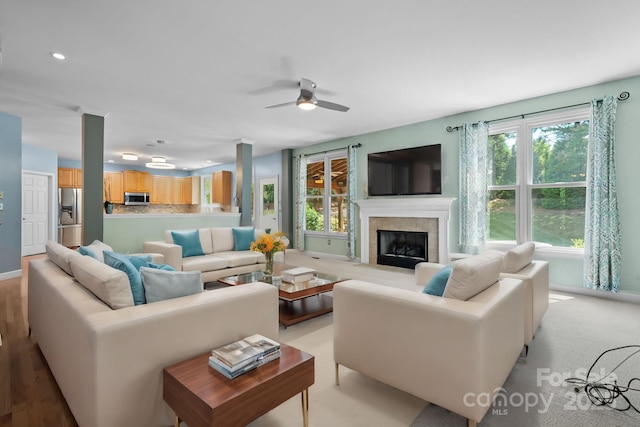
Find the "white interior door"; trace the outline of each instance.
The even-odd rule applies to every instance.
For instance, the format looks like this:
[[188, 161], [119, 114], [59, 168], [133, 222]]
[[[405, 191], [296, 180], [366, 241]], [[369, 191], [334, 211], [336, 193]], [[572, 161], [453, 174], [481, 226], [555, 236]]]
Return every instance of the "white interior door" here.
[[259, 180], [258, 205], [258, 224], [260, 229], [267, 229], [269, 228], [274, 232], [279, 230], [279, 197], [278, 178], [276, 177], [262, 178]]
[[22, 256], [45, 253], [45, 244], [49, 235], [49, 182], [47, 176], [28, 173], [23, 173], [22, 186]]

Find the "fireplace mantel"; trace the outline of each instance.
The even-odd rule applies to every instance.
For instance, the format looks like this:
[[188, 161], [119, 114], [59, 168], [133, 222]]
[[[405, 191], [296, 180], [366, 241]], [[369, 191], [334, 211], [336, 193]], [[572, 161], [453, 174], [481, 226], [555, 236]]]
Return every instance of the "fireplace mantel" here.
[[439, 262], [444, 263], [448, 262], [448, 231], [451, 205], [457, 198], [437, 197], [428, 198], [385, 198], [365, 199], [356, 201], [360, 209], [361, 231], [360, 235], [361, 241], [361, 254], [360, 258], [362, 263], [369, 263], [369, 219], [377, 217], [389, 217], [434, 218], [438, 219], [438, 250]]

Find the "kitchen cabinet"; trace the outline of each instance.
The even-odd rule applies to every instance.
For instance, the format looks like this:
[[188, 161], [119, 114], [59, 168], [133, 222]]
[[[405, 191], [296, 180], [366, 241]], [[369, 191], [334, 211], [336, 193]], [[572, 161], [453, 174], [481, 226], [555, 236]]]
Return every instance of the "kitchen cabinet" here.
[[183, 182], [183, 178], [179, 177], [171, 177], [171, 204], [184, 204]]
[[124, 197], [123, 172], [103, 172], [103, 182], [104, 186], [103, 195], [103, 202], [107, 197], [113, 204], [124, 204]]
[[168, 176], [163, 176], [153, 175], [151, 178], [152, 182], [152, 186], [150, 194], [150, 204], [171, 204], [172, 202], [171, 192], [172, 188], [172, 183], [171, 181], [172, 177]]
[[73, 168], [58, 168], [58, 188], [82, 188], [82, 170]]
[[231, 197], [232, 175], [231, 171], [218, 171], [213, 173], [212, 180], [213, 181], [212, 188], [212, 203], [219, 203], [225, 211], [231, 211]]
[[201, 177], [199, 176], [194, 176], [190, 177], [190, 186], [191, 195], [190, 199], [190, 204], [200, 204], [200, 191]]
[[151, 192], [152, 183], [152, 179], [150, 173], [148, 172], [129, 170], [125, 170], [123, 173], [123, 178], [124, 192]]

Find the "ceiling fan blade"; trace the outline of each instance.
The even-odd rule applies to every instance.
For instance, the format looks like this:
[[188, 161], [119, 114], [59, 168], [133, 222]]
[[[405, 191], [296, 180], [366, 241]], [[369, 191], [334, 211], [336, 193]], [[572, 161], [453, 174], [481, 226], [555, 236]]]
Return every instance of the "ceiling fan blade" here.
[[350, 108], [342, 105], [326, 101], [321, 100], [317, 100], [316, 106], [337, 111], [343, 112], [347, 112]]
[[273, 105], [265, 107], [266, 108], [270, 109], [273, 108], [278, 108], [296, 104], [296, 101], [292, 101], [294, 102], [288, 102], [280, 104]]

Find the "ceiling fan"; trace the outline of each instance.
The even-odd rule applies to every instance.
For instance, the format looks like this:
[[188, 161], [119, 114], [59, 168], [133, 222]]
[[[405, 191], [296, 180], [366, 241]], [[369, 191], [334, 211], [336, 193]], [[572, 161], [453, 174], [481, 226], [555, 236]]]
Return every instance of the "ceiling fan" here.
[[349, 107], [326, 101], [317, 99], [315, 95], [316, 84], [310, 80], [302, 78], [298, 84], [300, 91], [300, 95], [296, 101], [273, 105], [265, 108], [278, 108], [296, 104], [300, 109], [307, 110], [312, 110], [318, 107], [344, 112], [348, 111]]

